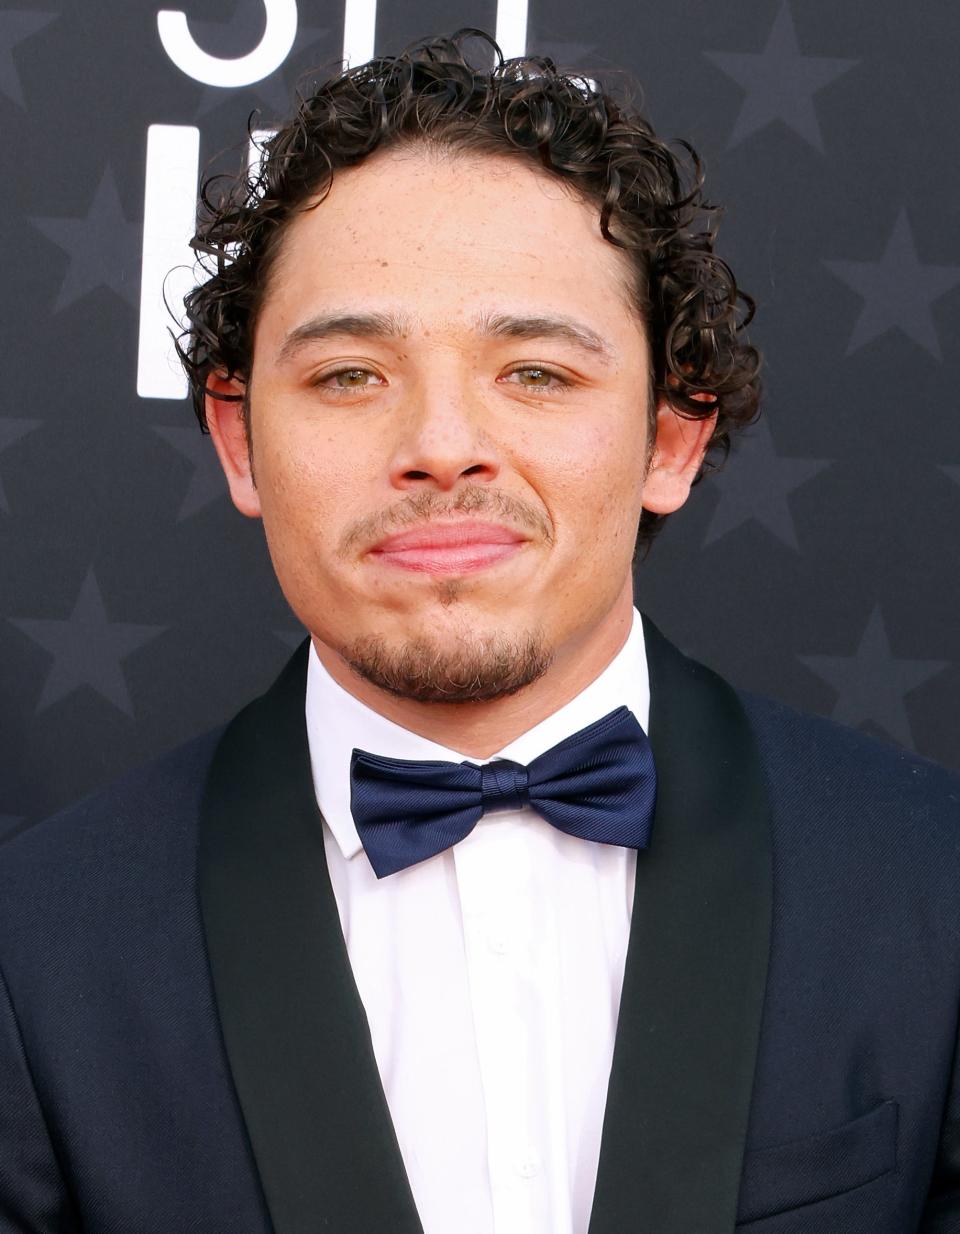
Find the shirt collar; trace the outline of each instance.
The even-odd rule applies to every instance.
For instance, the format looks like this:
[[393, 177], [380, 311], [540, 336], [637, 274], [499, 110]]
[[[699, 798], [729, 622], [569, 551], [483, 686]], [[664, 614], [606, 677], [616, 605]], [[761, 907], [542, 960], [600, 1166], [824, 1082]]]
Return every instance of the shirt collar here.
[[[305, 710], [312, 776], [319, 809], [345, 858], [352, 858], [363, 849], [350, 810], [350, 760], [355, 747], [386, 757], [464, 762], [467, 756], [403, 728], [366, 705], [339, 685], [323, 666], [311, 641], [309, 650]], [[649, 721], [649, 682], [642, 623], [639, 612], [634, 608], [631, 630], [623, 647], [601, 673], [573, 699], [487, 759], [469, 759], [479, 765], [495, 758], [507, 758], [526, 764], [567, 737], [621, 705], [629, 707], [645, 732]]]

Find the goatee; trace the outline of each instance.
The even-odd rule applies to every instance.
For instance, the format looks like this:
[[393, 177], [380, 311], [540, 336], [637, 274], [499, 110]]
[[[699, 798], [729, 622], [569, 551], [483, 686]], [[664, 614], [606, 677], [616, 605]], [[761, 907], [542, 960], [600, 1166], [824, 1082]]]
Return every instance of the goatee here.
[[540, 632], [536, 631], [516, 639], [495, 635], [464, 641], [453, 651], [425, 637], [407, 642], [396, 648], [390, 647], [381, 636], [371, 635], [359, 639], [341, 653], [358, 675], [374, 685], [399, 697], [419, 702], [440, 703], [489, 702], [515, 693], [542, 677], [549, 667], [553, 657]]

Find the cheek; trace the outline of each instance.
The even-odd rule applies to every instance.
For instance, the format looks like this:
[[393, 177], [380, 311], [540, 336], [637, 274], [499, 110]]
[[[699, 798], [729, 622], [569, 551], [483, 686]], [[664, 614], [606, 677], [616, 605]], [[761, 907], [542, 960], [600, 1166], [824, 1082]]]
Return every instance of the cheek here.
[[255, 439], [255, 464], [265, 532], [273, 547], [286, 552], [304, 552], [335, 543], [362, 486], [357, 473], [356, 460], [349, 457], [331, 437], [289, 433], [282, 439]]
[[600, 423], [588, 429], [581, 425], [569, 438], [564, 449], [554, 454], [554, 515], [559, 527], [578, 538], [591, 537], [600, 552], [607, 548], [613, 548], [622, 536], [634, 537], [642, 505], [643, 471], [645, 435], [642, 431], [631, 431], [632, 426]]

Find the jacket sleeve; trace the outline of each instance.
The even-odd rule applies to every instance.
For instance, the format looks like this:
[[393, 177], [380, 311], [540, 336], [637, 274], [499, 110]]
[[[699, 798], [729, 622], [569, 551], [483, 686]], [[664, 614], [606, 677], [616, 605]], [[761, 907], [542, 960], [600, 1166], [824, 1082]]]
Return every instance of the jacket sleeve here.
[[931, 1183], [918, 1234], [960, 1234], [960, 1038], [958, 1038], [954, 1059], [951, 1079]]
[[20, 1031], [3, 974], [0, 969], [0, 1234], [79, 1234], [80, 1226], [62, 1176], [32, 1080]]

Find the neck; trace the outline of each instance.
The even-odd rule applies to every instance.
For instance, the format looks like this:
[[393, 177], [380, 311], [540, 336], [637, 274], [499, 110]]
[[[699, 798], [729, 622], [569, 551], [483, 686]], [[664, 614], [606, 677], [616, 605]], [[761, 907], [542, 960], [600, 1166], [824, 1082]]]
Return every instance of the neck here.
[[512, 695], [482, 703], [425, 703], [392, 695], [358, 676], [342, 656], [313, 636], [312, 643], [323, 666], [343, 689], [384, 717], [406, 729], [471, 758], [488, 758], [565, 705], [600, 675], [626, 643], [633, 621], [632, 582], [599, 624], [557, 648], [549, 669], [541, 678]]

